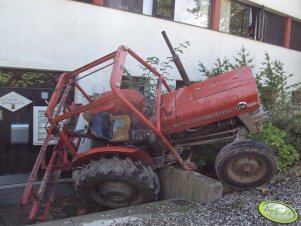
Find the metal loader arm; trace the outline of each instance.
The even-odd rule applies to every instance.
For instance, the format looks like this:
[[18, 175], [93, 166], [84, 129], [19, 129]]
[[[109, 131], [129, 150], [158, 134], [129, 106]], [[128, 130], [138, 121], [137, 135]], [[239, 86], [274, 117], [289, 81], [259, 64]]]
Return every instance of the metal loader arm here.
[[[135, 52], [128, 48], [122, 46], [118, 48], [116, 55], [115, 62], [112, 73], [110, 83], [111, 88], [115, 95], [119, 97], [130, 110], [144, 123], [157, 134], [169, 150], [175, 157], [185, 170], [191, 170], [191, 169], [180, 156], [167, 139], [161, 131], [160, 124], [160, 117], [161, 93], [161, 83], [163, 83], [168, 91], [171, 92], [171, 90], [163, 76], [150, 65], [136, 54]], [[157, 90], [156, 117], [156, 126], [152, 123], [140, 112], [125, 98], [121, 95], [120, 90], [125, 61], [127, 53], [128, 53], [132, 56], [143, 65], [157, 76], [159, 80], [159, 86]]]

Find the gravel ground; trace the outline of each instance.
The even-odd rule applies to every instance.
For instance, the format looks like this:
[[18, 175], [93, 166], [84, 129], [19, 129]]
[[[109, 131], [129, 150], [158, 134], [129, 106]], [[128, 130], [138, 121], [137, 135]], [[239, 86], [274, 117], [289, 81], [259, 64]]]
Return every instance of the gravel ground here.
[[188, 225], [237, 225], [278, 225], [263, 218], [258, 211], [258, 205], [262, 202], [268, 200], [273, 200], [286, 203], [295, 208], [299, 215], [298, 220], [289, 225], [301, 225], [301, 178], [294, 175], [291, 175], [279, 182], [275, 183], [270, 183], [260, 188], [243, 191], [234, 191], [230, 192], [216, 202], [205, 205], [201, 204], [192, 204], [179, 209], [179, 211], [171, 213], [162, 213], [154, 215], [149, 215], [141, 219], [136, 219], [128, 221], [125, 225], [152, 225], [161, 226], [177, 225], [181, 226]]

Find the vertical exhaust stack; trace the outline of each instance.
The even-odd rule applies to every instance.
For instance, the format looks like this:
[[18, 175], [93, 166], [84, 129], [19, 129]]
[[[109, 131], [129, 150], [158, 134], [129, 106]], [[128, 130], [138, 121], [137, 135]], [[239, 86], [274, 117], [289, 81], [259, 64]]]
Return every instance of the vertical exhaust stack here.
[[187, 75], [187, 74], [179, 57], [175, 52], [165, 31], [163, 31], [161, 32], [165, 40], [172, 55], [173, 60], [182, 78], [185, 85], [186, 86], [191, 85], [191, 82]]

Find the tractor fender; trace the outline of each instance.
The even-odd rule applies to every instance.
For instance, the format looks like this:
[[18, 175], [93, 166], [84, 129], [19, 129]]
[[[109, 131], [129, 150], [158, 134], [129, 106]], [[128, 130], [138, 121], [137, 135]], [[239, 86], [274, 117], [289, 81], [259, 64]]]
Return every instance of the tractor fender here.
[[150, 155], [145, 151], [141, 149], [129, 147], [113, 146], [107, 146], [103, 147], [100, 147], [91, 149], [85, 152], [79, 154], [73, 159], [71, 164], [72, 168], [82, 166], [94, 159], [99, 159], [100, 156], [111, 154], [117, 154], [121, 157], [128, 157], [134, 160], [139, 161], [139, 160], [145, 164], [148, 165], [153, 168], [156, 168], [156, 165], [154, 161]]

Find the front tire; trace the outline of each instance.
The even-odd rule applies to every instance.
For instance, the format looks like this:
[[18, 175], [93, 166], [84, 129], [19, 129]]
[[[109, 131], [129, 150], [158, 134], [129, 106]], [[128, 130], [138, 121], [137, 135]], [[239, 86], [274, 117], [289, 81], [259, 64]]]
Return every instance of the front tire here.
[[261, 142], [255, 141], [246, 140], [241, 142], [232, 143], [224, 147], [218, 154], [216, 158], [215, 165], [216, 174], [221, 181], [225, 184], [231, 187], [238, 188], [249, 188], [261, 186], [270, 181], [276, 172], [277, 168], [276, 159], [274, 151], [269, 147]]
[[153, 170], [139, 161], [134, 161], [129, 158], [123, 159], [115, 158], [104, 158], [104, 157], [99, 160], [93, 160], [87, 165], [86, 165], [81, 169], [76, 170], [73, 175], [75, 182], [75, 188], [79, 196], [87, 203], [94, 206], [103, 206], [109, 208], [117, 208], [140, 204], [157, 200], [160, 188], [159, 179]]

